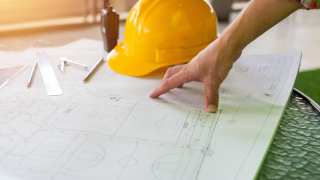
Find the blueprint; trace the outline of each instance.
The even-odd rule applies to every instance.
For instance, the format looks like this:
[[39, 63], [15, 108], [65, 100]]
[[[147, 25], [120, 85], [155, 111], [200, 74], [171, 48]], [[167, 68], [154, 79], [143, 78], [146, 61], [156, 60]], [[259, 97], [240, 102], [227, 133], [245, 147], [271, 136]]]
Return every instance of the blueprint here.
[[[301, 55], [296, 52], [272, 55], [246, 55], [240, 58], [221, 87], [219, 111], [214, 114], [203, 112], [202, 84], [196, 82], [188, 84], [183, 88], [174, 90], [158, 99], [151, 99], [147, 96], [160, 82], [158, 77], [134, 78], [119, 75], [113, 72], [106, 66], [99, 71], [89, 84], [83, 84], [82, 79], [86, 73], [79, 69], [68, 67], [64, 73], [55, 70], [64, 92], [63, 96], [53, 97], [47, 96], [39, 73], [36, 74], [32, 88], [27, 90], [24, 86], [29, 72], [24, 72], [0, 91], [0, 179], [17, 180], [174, 180], [253, 179], [257, 172], [275, 132], [293, 86], [299, 67]], [[58, 64], [59, 57], [66, 57], [91, 66], [101, 57], [102, 42], [84, 39], [61, 47], [41, 49], [51, 57], [52, 64]], [[21, 52], [0, 52], [0, 60], [5, 61], [1, 56], [10, 53], [11, 62], [16, 64], [23, 59], [26, 64], [32, 64], [32, 49]]]

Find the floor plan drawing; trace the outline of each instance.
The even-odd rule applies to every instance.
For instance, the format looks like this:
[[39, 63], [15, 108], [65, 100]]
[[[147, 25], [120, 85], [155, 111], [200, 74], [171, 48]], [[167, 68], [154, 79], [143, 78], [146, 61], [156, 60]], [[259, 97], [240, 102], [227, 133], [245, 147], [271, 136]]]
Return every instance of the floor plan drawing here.
[[[150, 99], [148, 95], [152, 89], [158, 85], [159, 80], [150, 78], [144, 79], [127, 77], [116, 74], [107, 68], [96, 76], [91, 84], [82, 85], [80, 72], [75, 70], [64, 74], [57, 74], [65, 94], [58, 97], [48, 97], [40, 81], [35, 83], [35, 87], [29, 90], [21, 88], [21, 83], [25, 80], [22, 74], [16, 81], [1, 90], [0, 101], [0, 178], [14, 180], [129, 180], [194, 180], [229, 179], [253, 179], [271, 141], [292, 88], [300, 61], [300, 53], [293, 53], [274, 55], [244, 56], [235, 65], [221, 88], [220, 110], [214, 114], [203, 112], [202, 86], [199, 82], [192, 83], [181, 89], [177, 89], [158, 99]], [[45, 50], [51, 57], [67, 56], [70, 51], [80, 49], [78, 59], [89, 64], [89, 60], [80, 57], [89, 57], [96, 58], [99, 54], [94, 47], [100, 47], [100, 42], [89, 40], [83, 40], [67, 46]]]

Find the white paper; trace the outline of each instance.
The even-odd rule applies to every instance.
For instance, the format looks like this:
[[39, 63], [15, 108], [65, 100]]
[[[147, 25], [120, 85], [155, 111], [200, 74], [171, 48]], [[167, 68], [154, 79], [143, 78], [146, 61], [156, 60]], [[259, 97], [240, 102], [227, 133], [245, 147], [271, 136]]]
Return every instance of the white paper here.
[[[89, 84], [82, 84], [82, 78], [86, 73], [75, 68], [63, 73], [58, 74], [64, 92], [63, 96], [53, 97], [46, 96], [38, 77], [30, 90], [18, 88], [23, 81], [23, 78], [17, 79], [16, 84], [1, 90], [0, 101], [0, 179], [9, 177], [14, 180], [171, 180], [253, 179], [257, 172], [274, 134], [294, 83], [300, 61], [300, 53], [290, 53], [281, 55], [264, 55], [243, 57], [236, 63], [227, 79], [222, 86], [219, 112], [214, 115], [203, 111], [202, 85], [198, 83], [187, 84], [184, 89], [176, 89], [156, 100], [150, 99], [147, 95], [161, 82], [156, 78], [135, 78], [122, 76], [114, 73], [106, 66], [99, 71]], [[82, 40], [60, 48], [45, 49], [52, 59], [57, 59], [57, 65], [60, 57], [67, 57], [92, 66], [100, 56], [102, 43], [90, 40]], [[19, 55], [29, 57], [29, 50]]]
[[11, 80], [22, 71], [25, 67], [26, 66], [13, 66], [9, 67], [4, 67], [0, 68], [0, 89], [4, 88], [10, 81]]

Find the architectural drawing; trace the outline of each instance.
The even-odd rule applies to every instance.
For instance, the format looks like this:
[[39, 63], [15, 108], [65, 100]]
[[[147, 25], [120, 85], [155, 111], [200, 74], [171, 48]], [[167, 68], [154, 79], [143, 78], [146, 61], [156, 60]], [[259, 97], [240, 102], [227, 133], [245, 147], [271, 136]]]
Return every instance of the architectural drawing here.
[[[298, 67], [300, 58], [299, 54], [293, 53], [288, 55], [270, 56], [246, 56], [237, 63], [221, 89], [221, 100], [218, 114], [211, 114], [203, 111], [202, 86], [198, 83], [192, 83], [184, 88], [175, 90], [157, 100], [149, 99], [147, 96], [150, 90], [158, 84], [157, 80], [147, 80], [124, 77], [113, 73], [109, 70], [99, 78], [107, 80], [99, 82], [97, 81], [87, 86], [74, 83], [62, 83], [65, 94], [60, 97], [47, 97], [41, 85], [37, 86], [31, 92], [18, 88], [18, 83], [2, 90], [0, 98], [0, 177], [8, 177], [14, 180], [119, 180], [198, 180], [221, 179], [253, 179], [273, 134], [291, 90]], [[61, 48], [61, 55], [69, 49], [67, 45]], [[73, 79], [74, 75], [65, 75], [64, 79]], [[78, 56], [91, 54], [84, 50]], [[52, 53], [60, 52], [55, 48]], [[96, 46], [95, 40], [91, 45]], [[47, 49], [48, 55], [52, 51]]]

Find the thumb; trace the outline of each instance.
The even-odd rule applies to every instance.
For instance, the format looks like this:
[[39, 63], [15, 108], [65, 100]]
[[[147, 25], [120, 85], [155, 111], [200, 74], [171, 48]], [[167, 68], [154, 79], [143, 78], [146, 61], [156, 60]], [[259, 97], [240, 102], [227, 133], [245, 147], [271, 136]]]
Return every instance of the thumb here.
[[208, 112], [213, 113], [217, 112], [218, 108], [219, 98], [219, 86], [218, 82], [212, 81], [211, 79], [211, 81], [204, 83], [205, 87], [205, 105], [206, 109], [204, 109]]

